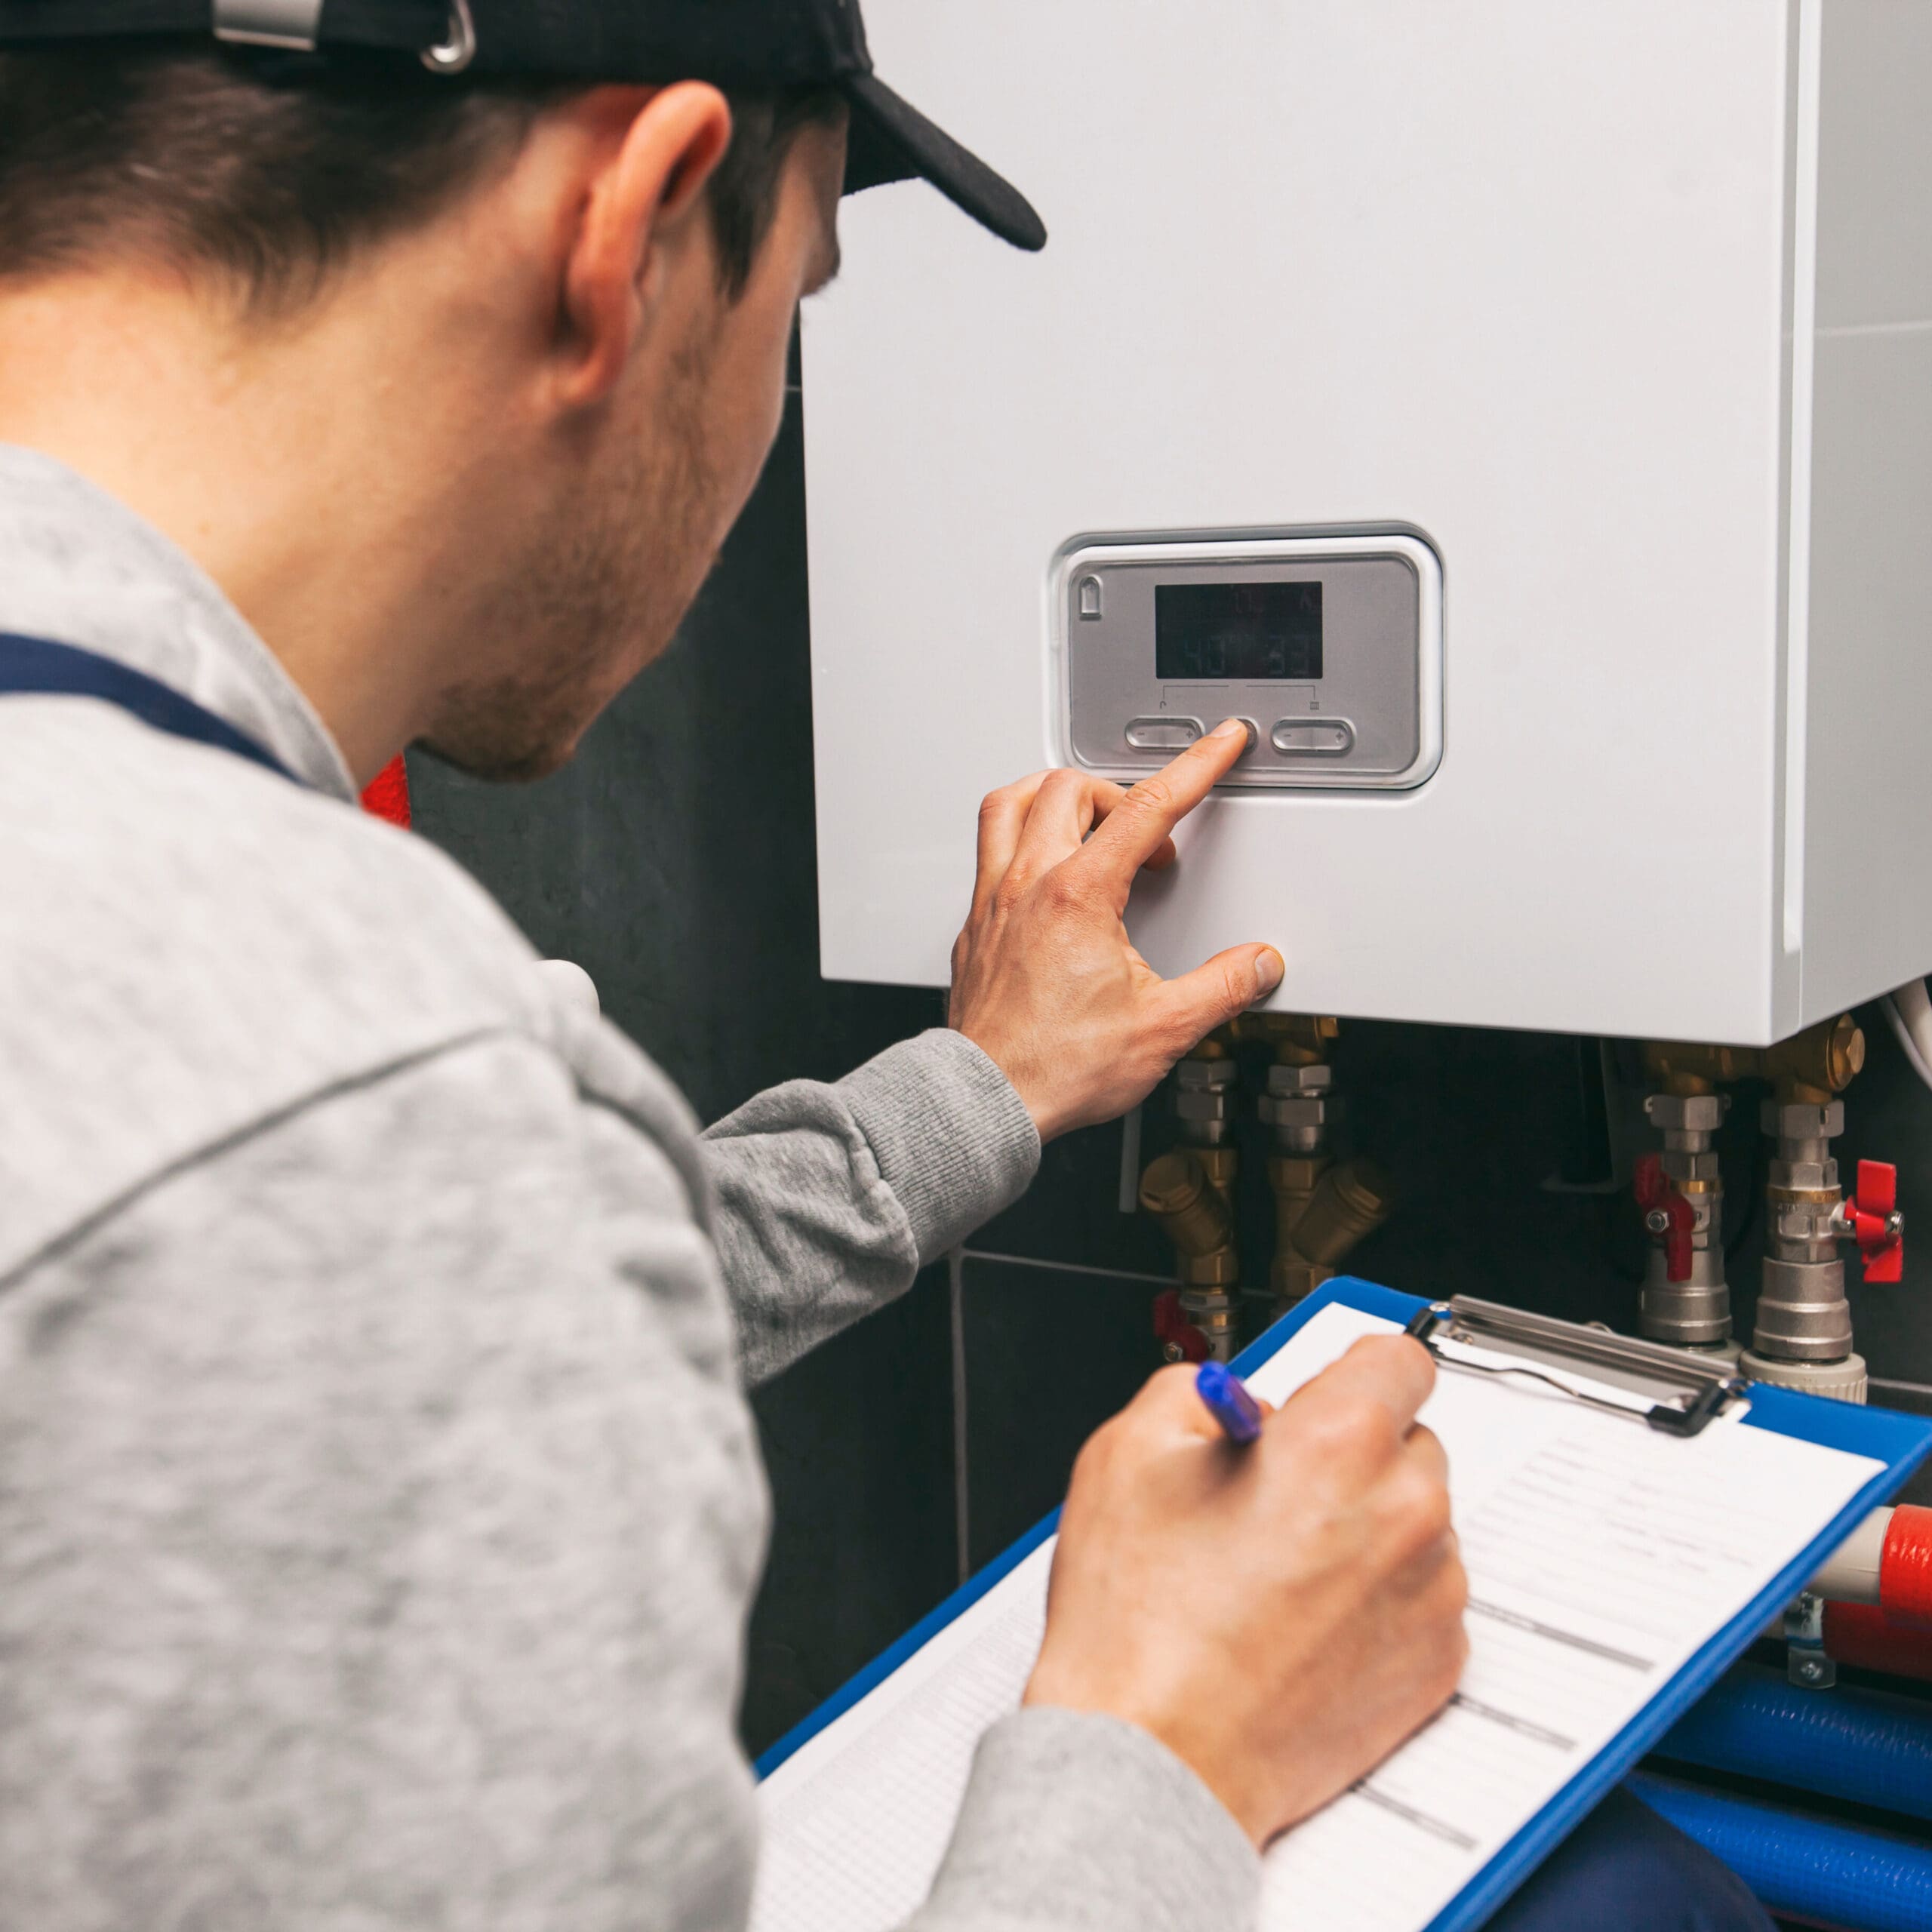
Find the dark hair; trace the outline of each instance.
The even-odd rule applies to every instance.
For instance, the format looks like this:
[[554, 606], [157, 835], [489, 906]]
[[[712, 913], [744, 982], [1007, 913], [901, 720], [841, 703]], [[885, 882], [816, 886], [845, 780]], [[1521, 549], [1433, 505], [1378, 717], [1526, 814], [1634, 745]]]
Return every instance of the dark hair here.
[[[113, 251], [139, 252], [183, 269], [211, 269], [231, 279], [249, 304], [268, 309], [298, 306], [358, 247], [419, 224], [492, 169], [507, 165], [544, 107], [583, 90], [584, 82], [450, 82], [409, 62], [365, 56], [293, 62], [174, 42], [133, 42], [0, 52], [0, 281], [78, 265]], [[763, 94], [731, 94], [734, 135], [706, 187], [725, 293], [741, 293], [774, 214], [783, 162], [798, 129], [838, 112], [837, 94], [813, 88]]]

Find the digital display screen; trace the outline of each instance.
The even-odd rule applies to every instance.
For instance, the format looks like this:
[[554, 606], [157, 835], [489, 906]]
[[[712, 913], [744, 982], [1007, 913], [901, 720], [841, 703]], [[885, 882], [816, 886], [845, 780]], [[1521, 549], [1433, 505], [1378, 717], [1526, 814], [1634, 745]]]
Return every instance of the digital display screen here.
[[1318, 581], [1164, 584], [1155, 586], [1156, 672], [1161, 680], [1319, 680], [1323, 675], [1322, 584]]

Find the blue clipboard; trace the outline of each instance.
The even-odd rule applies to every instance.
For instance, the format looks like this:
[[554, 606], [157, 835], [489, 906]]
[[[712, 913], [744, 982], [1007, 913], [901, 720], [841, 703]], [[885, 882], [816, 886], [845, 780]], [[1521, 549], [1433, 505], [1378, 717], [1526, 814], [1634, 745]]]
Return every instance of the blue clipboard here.
[[[1506, 1844], [1432, 1922], [1428, 1932], [1466, 1932], [1482, 1924], [1580, 1820], [1709, 1690], [1870, 1510], [1882, 1504], [1932, 1451], [1932, 1420], [1753, 1384], [1743, 1423], [1881, 1461], [1886, 1466], [1775, 1580], [1681, 1669], [1633, 1721]], [[853, 1706], [1010, 1572], [1057, 1529], [1057, 1509], [970, 1580], [755, 1761], [756, 1776], [767, 1777], [814, 1735]], [[1337, 1277], [1307, 1297], [1235, 1358], [1235, 1371], [1251, 1375], [1321, 1309], [1336, 1303], [1405, 1325], [1429, 1305], [1425, 1300], [1352, 1277]]]

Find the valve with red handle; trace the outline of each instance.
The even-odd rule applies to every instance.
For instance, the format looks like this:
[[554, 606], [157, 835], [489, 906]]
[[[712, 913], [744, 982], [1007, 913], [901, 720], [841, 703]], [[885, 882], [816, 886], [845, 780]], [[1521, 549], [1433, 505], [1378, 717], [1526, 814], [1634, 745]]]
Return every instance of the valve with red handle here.
[[1157, 1297], [1153, 1303], [1153, 1321], [1155, 1338], [1161, 1343], [1164, 1356], [1170, 1361], [1201, 1362], [1208, 1358], [1211, 1347], [1205, 1332], [1188, 1319], [1178, 1290], [1168, 1290]]
[[1675, 1284], [1691, 1280], [1696, 1210], [1663, 1171], [1661, 1157], [1653, 1152], [1638, 1157], [1634, 1171], [1634, 1192], [1648, 1232], [1663, 1237], [1667, 1281]]
[[1856, 1240], [1863, 1265], [1863, 1281], [1868, 1284], [1895, 1284], [1903, 1281], [1903, 1216], [1897, 1208], [1897, 1169], [1890, 1164], [1862, 1159], [1858, 1164], [1855, 1189], [1833, 1218], [1840, 1232]]

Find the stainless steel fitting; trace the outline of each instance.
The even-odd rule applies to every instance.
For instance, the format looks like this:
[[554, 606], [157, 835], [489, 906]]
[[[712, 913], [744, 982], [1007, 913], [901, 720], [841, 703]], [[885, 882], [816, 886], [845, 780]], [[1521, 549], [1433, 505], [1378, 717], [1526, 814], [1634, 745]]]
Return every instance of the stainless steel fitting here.
[[1789, 1193], [1820, 1192], [1837, 1197], [1840, 1187], [1837, 1164], [1833, 1159], [1792, 1161], [1774, 1158], [1768, 1166], [1768, 1186], [1771, 1189]]
[[1844, 1128], [1844, 1103], [1836, 1100], [1823, 1105], [1767, 1099], [1760, 1110], [1761, 1130], [1768, 1137], [1783, 1141], [1826, 1141], [1842, 1134]]
[[1211, 1358], [1226, 1364], [1236, 1352], [1237, 1328], [1235, 1300], [1228, 1291], [1184, 1287], [1179, 1295], [1182, 1312], [1207, 1340]]
[[1340, 1117], [1340, 1098], [1331, 1094], [1300, 1095], [1271, 1094], [1263, 1095], [1258, 1103], [1259, 1117], [1274, 1130], [1275, 1144], [1281, 1152], [1306, 1155], [1318, 1152], [1325, 1143], [1327, 1128]]
[[1334, 1069], [1324, 1062], [1301, 1065], [1277, 1063], [1269, 1069], [1268, 1090], [1257, 1103], [1260, 1119], [1273, 1129], [1276, 1149], [1284, 1153], [1307, 1155], [1318, 1152], [1325, 1145], [1328, 1128], [1341, 1117], [1342, 1098], [1333, 1091]]
[[[1720, 1128], [1730, 1107], [1729, 1096], [1715, 1094], [1684, 1096], [1656, 1093], [1647, 1097], [1644, 1108], [1653, 1126], [1666, 1134], [1666, 1147], [1709, 1148], [1711, 1137]], [[1677, 1140], [1678, 1135], [1700, 1137], [1695, 1140]]]
[[1269, 1068], [1266, 1091], [1276, 1095], [1303, 1095], [1323, 1093], [1333, 1089], [1334, 1068], [1326, 1062], [1300, 1065], [1276, 1063]]
[[1668, 1149], [1660, 1157], [1663, 1173], [1679, 1183], [1691, 1180], [1714, 1182], [1721, 1177], [1719, 1157], [1715, 1151], [1685, 1151]]
[[1771, 1218], [1770, 1233], [1778, 1241], [1804, 1243], [1834, 1243], [1839, 1237], [1843, 1216], [1842, 1201], [1786, 1201], [1775, 1203]]
[[1865, 1363], [1853, 1352], [1853, 1327], [1838, 1243], [1845, 1234], [1837, 1164], [1829, 1152], [1829, 1142], [1844, 1129], [1843, 1103], [1766, 1100], [1761, 1111], [1760, 1126], [1778, 1142], [1768, 1176], [1767, 1241], [1752, 1348], [1743, 1359], [1747, 1371], [1762, 1379], [1854, 1401], [1863, 1401], [1866, 1381]]
[[1644, 1218], [1647, 1230], [1653, 1237], [1640, 1303], [1640, 1325], [1645, 1337], [1676, 1346], [1710, 1349], [1726, 1346], [1731, 1339], [1731, 1315], [1721, 1237], [1721, 1174], [1714, 1140], [1729, 1111], [1730, 1097], [1716, 1092], [1683, 1094], [1660, 1092], [1646, 1097], [1646, 1115], [1664, 1139], [1659, 1169], [1692, 1213], [1688, 1274], [1682, 1281], [1670, 1279], [1671, 1212], [1662, 1205], [1651, 1208]]
[[1200, 1089], [1220, 1091], [1235, 1086], [1238, 1080], [1238, 1068], [1234, 1060], [1225, 1059], [1200, 1059], [1190, 1057], [1182, 1060], [1176, 1069], [1177, 1084], [1183, 1091]]
[[1187, 1059], [1180, 1062], [1177, 1070], [1177, 1090], [1173, 1101], [1185, 1140], [1196, 1145], [1219, 1146], [1230, 1137], [1235, 1124], [1238, 1068], [1232, 1060]]
[[1845, 1295], [1844, 1264], [1839, 1259], [1792, 1259], [1766, 1256], [1758, 1306], [1754, 1346], [1758, 1354], [1789, 1361], [1829, 1361], [1842, 1358], [1850, 1353], [1854, 1340], [1850, 1312]]

